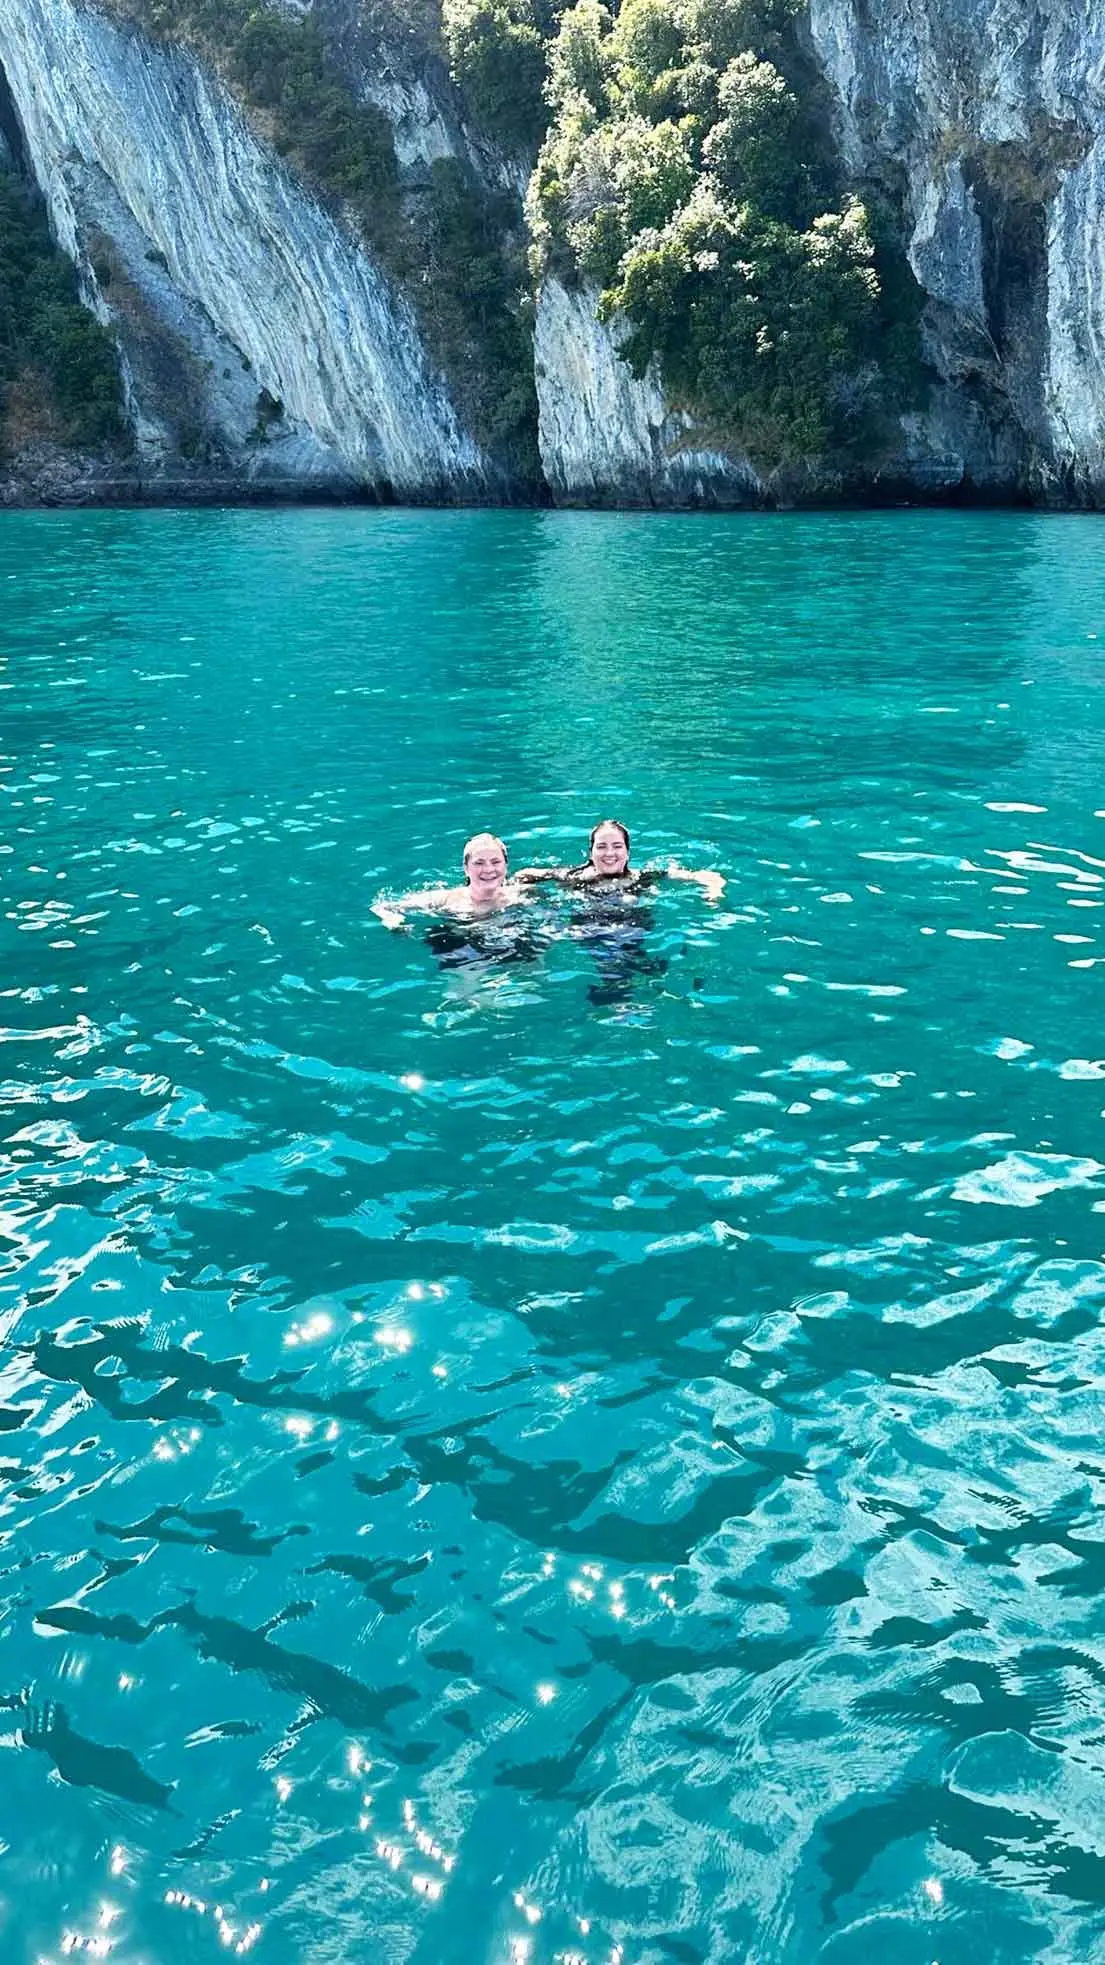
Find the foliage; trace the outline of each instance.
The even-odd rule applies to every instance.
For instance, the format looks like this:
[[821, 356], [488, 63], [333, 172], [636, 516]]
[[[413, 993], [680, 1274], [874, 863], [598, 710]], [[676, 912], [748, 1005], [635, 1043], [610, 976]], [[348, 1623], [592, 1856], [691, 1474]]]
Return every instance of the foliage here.
[[621, 284], [603, 295], [604, 313], [621, 309], [632, 324], [623, 352], [640, 375], [656, 353], [672, 388], [681, 398], [705, 405], [724, 426], [738, 428], [759, 454], [779, 458], [814, 455], [824, 450], [834, 432], [825, 374], [847, 373], [869, 353], [871, 310], [878, 291], [863, 206], [853, 202], [841, 213], [824, 214], [805, 232], [755, 215], [749, 206], [729, 210], [705, 184], [665, 230], [646, 239], [625, 260]]
[[797, 99], [773, 65], [745, 52], [728, 64], [717, 84], [718, 118], [701, 144], [703, 164], [726, 197], [733, 203], [796, 219], [818, 202], [801, 141], [801, 111]]
[[556, 34], [549, 47], [546, 96], [554, 113], [564, 113], [571, 104], [586, 105], [593, 116], [610, 110], [607, 86], [609, 65], [607, 52], [613, 17], [601, 0], [577, 0], [561, 16]]
[[605, 51], [613, 98], [629, 114], [665, 116], [669, 113], [669, 88], [683, 64], [683, 34], [677, 11], [668, 0], [622, 0]]
[[524, 264], [519, 245], [512, 255], [510, 229], [516, 212], [506, 195], [496, 199], [477, 194], [456, 160], [443, 158], [432, 165], [425, 213], [420, 226], [425, 269], [424, 307], [437, 339], [455, 351], [456, 360], [465, 367], [468, 407], [476, 427], [518, 477], [536, 482], [540, 472], [536, 435], [537, 404], [533, 372], [531, 322], [522, 291]]
[[793, 27], [806, 10], [807, 0], [688, 0], [684, 14], [688, 44], [719, 74], [739, 55], [752, 51], [777, 64], [784, 61], [793, 48]]
[[534, 213], [535, 228], [547, 236], [560, 230], [581, 272], [602, 286], [614, 281], [623, 255], [640, 233], [665, 226], [692, 190], [695, 173], [683, 133], [671, 121], [653, 125], [635, 114], [615, 123], [598, 121], [583, 98], [571, 102], [558, 130], [557, 141], [544, 147], [537, 174], [538, 193]]
[[544, 98], [545, 40], [531, 0], [443, 0], [443, 23], [450, 70], [478, 123], [512, 150], [534, 150], [544, 133], [546, 114]]
[[123, 438], [125, 426], [117, 350], [110, 336], [80, 300], [74, 268], [52, 240], [42, 202], [12, 172], [0, 171], [0, 387], [33, 376], [58, 434], [68, 443], [91, 444]]
[[656, 359], [670, 394], [761, 459], [778, 462], [809, 457], [854, 441], [890, 403], [914, 391], [919, 370], [913, 288], [902, 268], [891, 265], [897, 332], [888, 339], [883, 281], [886, 229], [871, 226], [865, 206], [842, 192], [815, 125], [809, 83], [793, 31], [805, 0], [623, 0], [615, 17], [597, 0], [577, 0], [562, 16], [549, 55], [550, 125], [527, 200], [536, 273], [578, 274], [601, 286], [600, 315], [622, 322], [621, 351], [639, 375]]

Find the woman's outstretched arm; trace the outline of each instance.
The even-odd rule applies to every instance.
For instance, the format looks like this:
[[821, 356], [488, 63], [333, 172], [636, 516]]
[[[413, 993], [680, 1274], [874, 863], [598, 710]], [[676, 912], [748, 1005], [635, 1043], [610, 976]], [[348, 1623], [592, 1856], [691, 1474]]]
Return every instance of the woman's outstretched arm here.
[[713, 870], [698, 870], [686, 869], [676, 862], [670, 862], [664, 870], [669, 878], [694, 883], [701, 887], [709, 901], [716, 901], [720, 899], [725, 890], [726, 882], [721, 874]]
[[408, 926], [407, 914], [411, 912], [438, 912], [448, 903], [448, 890], [440, 888], [412, 892], [394, 899], [384, 896], [379, 897], [372, 903], [371, 910], [390, 930], [404, 930]]

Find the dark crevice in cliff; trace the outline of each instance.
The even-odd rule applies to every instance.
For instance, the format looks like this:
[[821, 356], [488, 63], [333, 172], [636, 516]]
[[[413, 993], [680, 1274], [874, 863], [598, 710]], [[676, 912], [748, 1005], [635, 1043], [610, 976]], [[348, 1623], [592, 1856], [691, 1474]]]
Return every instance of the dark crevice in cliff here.
[[1046, 216], [1041, 203], [1006, 196], [979, 174], [975, 174], [972, 187], [983, 233], [983, 286], [987, 323], [997, 353], [1004, 362], [1016, 361], [1023, 352], [1026, 335], [1037, 327], [1046, 311]]
[[6, 71], [0, 62], [0, 163], [6, 149], [12, 165], [18, 174], [24, 177], [30, 176], [25, 140]]
[[982, 278], [987, 327], [999, 366], [996, 380], [1027, 436], [1045, 436], [1046, 420], [1043, 386], [1047, 336], [1047, 207], [1042, 197], [1031, 195], [1033, 188], [994, 168], [991, 159], [975, 158], [964, 172], [973, 196], [982, 234]]

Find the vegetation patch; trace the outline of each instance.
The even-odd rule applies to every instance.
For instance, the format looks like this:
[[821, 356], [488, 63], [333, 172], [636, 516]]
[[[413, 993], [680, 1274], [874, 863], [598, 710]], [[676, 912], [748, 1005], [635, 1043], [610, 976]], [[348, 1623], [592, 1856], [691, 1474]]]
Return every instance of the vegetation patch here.
[[73, 445], [94, 445], [122, 440], [126, 432], [118, 353], [112, 338], [80, 300], [75, 270], [52, 240], [43, 203], [14, 171], [0, 169], [0, 402], [10, 442], [17, 422], [19, 437], [44, 436]]
[[530, 187], [528, 205], [537, 277], [553, 272], [598, 283], [602, 317], [623, 322], [622, 352], [638, 376], [657, 358], [669, 396], [766, 465], [790, 464], [874, 442], [889, 413], [919, 395], [918, 290], [884, 244], [886, 215], [846, 193], [828, 146], [815, 75], [803, 56], [797, 29], [807, 0], [625, 0], [615, 14], [600, 0], [577, 0], [562, 15], [549, 51], [547, 95], [552, 119]]
[[461, 90], [477, 124], [512, 151], [534, 153], [544, 134], [549, 117], [545, 94], [547, 42], [557, 22], [551, 0], [442, 0], [444, 37], [452, 76]]

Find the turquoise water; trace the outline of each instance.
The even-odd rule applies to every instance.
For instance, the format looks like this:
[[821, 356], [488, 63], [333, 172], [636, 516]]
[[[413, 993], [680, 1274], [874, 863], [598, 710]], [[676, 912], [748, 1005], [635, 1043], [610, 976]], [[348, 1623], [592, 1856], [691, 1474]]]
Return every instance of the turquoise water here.
[[[3, 1238], [0, 1242], [0, 1955], [6, 1965], [100, 1954], [120, 1965], [199, 1965], [249, 1949], [272, 1965], [812, 1965], [1074, 1965], [1105, 1958], [1103, 1245], [1102, 874], [1105, 869], [1105, 535], [1098, 520], [904, 514], [726, 520], [499, 513], [211, 513], [0, 516]], [[533, 961], [452, 968], [369, 916], [373, 896], [454, 875], [465, 835], [491, 825], [520, 860], [577, 856], [590, 823], [612, 811], [633, 827], [635, 853], [722, 868], [730, 886], [716, 908], [688, 886], [664, 890], [621, 946], [569, 900], [534, 912]]]

